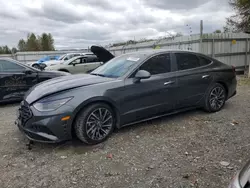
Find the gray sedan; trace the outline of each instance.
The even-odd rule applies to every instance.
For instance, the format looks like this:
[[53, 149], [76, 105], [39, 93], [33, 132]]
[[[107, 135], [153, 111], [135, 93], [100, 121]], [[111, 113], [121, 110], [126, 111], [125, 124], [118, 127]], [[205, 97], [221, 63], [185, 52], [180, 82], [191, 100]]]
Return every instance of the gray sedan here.
[[44, 142], [58, 142], [71, 139], [74, 135], [83, 142], [90, 144], [96, 144], [102, 142], [109, 137], [115, 128], [120, 128], [132, 124], [196, 108], [202, 108], [208, 112], [216, 112], [221, 110], [227, 100], [236, 94], [236, 77], [234, 67], [226, 65], [216, 60], [198, 53], [186, 51], [170, 51], [164, 50], [140, 51], [115, 57], [102, 48], [95, 48], [93, 51], [102, 62], [110, 59], [108, 62], [98, 68], [88, 75], [84, 74], [74, 75], [53, 79], [40, 84], [35, 87], [27, 93], [25, 98], [21, 105], [18, 118], [16, 122], [18, 126], [26, 135], [29, 139]]

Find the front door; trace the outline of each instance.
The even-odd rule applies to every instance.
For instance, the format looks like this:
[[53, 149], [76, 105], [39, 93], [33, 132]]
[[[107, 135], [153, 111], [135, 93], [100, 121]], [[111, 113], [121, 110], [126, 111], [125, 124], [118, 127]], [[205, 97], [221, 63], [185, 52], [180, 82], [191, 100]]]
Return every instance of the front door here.
[[176, 105], [178, 108], [182, 108], [191, 107], [199, 104], [213, 80], [213, 76], [207, 66], [205, 66], [212, 62], [211, 61], [202, 57], [199, 57], [194, 54], [185, 52], [181, 53], [175, 53], [177, 66], [177, 70], [176, 74], [178, 85], [178, 89], [176, 95], [178, 99]]
[[155, 116], [174, 110], [175, 102], [175, 92], [177, 87], [175, 73], [171, 73], [171, 54], [169, 53], [154, 56], [148, 60], [141, 66], [140, 66], [139, 70], [145, 70], [150, 72], [151, 76], [149, 79], [142, 80], [138, 83], [134, 83], [134, 76], [136, 72], [131, 76], [125, 80], [125, 85], [123, 89], [124, 95], [125, 96], [121, 103], [121, 124], [127, 124], [131, 122], [137, 121]]
[[21, 100], [28, 89], [37, 83], [37, 74], [35, 71], [29, 70], [27, 75], [25, 72], [29, 69], [21, 65], [11, 61], [5, 60], [0, 60], [0, 101], [17, 100]]

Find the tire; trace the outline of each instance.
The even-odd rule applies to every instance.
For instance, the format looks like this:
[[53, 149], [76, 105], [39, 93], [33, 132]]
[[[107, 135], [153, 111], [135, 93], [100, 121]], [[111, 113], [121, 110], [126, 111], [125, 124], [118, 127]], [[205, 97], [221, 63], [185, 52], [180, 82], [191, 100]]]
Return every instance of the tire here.
[[226, 99], [226, 90], [224, 86], [218, 83], [216, 83], [212, 85], [206, 94], [205, 97], [204, 107], [205, 111], [210, 112], [215, 112], [220, 111], [223, 107], [225, 103]]
[[[104, 103], [95, 103], [82, 110], [77, 117], [74, 126], [75, 132], [78, 139], [83, 142], [87, 144], [92, 145], [100, 143], [106, 140], [112, 133], [114, 129], [116, 120], [115, 115], [111, 107], [108, 105]], [[100, 111], [101, 108], [101, 113]]]

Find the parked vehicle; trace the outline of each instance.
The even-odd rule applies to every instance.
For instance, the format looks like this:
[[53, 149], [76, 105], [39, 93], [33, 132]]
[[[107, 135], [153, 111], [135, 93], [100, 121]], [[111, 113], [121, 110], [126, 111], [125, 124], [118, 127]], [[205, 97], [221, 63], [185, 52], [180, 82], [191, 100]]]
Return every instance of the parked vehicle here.
[[[29, 91], [21, 105], [19, 116], [16, 122], [19, 128], [26, 134], [29, 139], [44, 142], [58, 142], [71, 139], [75, 135], [83, 142], [90, 144], [96, 144], [102, 142], [109, 137], [115, 128], [120, 128], [132, 124], [196, 108], [202, 108], [209, 112], [216, 112], [221, 110], [227, 100], [236, 94], [236, 77], [234, 68], [204, 55], [188, 51], [175, 51], [164, 50], [140, 51], [115, 57], [111, 57], [109, 52], [101, 48], [95, 47], [94, 52], [101, 61], [105, 61], [109, 55], [111, 60], [99, 67], [89, 74], [81, 74], [68, 76], [50, 80], [35, 87]], [[105, 57], [103, 60], [99, 57]]]
[[[57, 59], [45, 61], [43, 62], [33, 62], [28, 65], [31, 66], [37, 69], [42, 69], [44, 67], [58, 64], [59, 63], [66, 61], [74, 57], [79, 56], [83, 54], [86, 54], [84, 53], [69, 53], [58, 57]], [[47, 66], [44, 66], [45, 64]], [[43, 63], [44, 65], [42, 65]]]
[[0, 59], [0, 102], [16, 101], [21, 100], [22, 100], [24, 95], [27, 90], [36, 84], [43, 81], [53, 78], [61, 76], [70, 75], [67, 73], [65, 73], [57, 71], [51, 72], [53, 71], [47, 72], [49, 71], [41, 71], [20, 63], [17, 61], [11, 59], [1, 58]]
[[60, 56], [56, 56], [50, 55], [51, 56], [46, 56], [42, 58], [37, 61], [38, 64], [48, 61], [53, 60], [57, 60], [61, 57]]
[[235, 176], [232, 180], [228, 188], [250, 188], [250, 161], [248, 161], [248, 162]]
[[72, 74], [79, 73], [88, 73], [92, 71], [101, 65], [102, 65], [102, 61], [101, 63], [98, 58], [94, 55], [90, 56], [81, 56], [75, 57], [69, 60], [58, 64], [54, 66], [50, 66], [45, 68], [45, 70], [54, 70], [68, 72]]
[[59, 63], [63, 63], [61, 62], [67, 61], [74, 57], [85, 55], [94, 55], [91, 53], [69, 53], [64, 55], [63, 55], [57, 60], [45, 62], [46, 66], [53, 66], [58, 64]]

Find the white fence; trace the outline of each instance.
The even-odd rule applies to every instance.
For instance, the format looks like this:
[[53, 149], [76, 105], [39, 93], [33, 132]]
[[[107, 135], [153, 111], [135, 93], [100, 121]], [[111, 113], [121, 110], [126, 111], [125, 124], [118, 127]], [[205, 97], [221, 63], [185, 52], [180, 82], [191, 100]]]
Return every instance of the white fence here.
[[0, 58], [12, 58], [17, 60], [23, 63], [34, 62], [44, 57], [49, 55], [58, 56], [68, 53], [75, 52], [80, 52], [85, 53], [83, 52], [88, 52], [88, 49], [84, 50], [77, 51], [75, 50], [69, 51], [47, 51], [29, 52], [18, 52], [15, 54], [8, 54], [0, 55]]
[[142, 50], [151, 50], [155, 48], [168, 49], [175, 49], [190, 50], [203, 53], [204, 54], [215, 58], [229, 65], [233, 65], [238, 68], [245, 68], [249, 65], [250, 55], [250, 35], [242, 33], [221, 33], [217, 34], [203, 34], [202, 41], [200, 35], [185, 36], [172, 38], [170, 39], [158, 40], [147, 42], [114, 47], [108, 49], [115, 55], [119, 55], [123, 53], [127, 53]]
[[[215, 58], [229, 65], [233, 65], [238, 68], [245, 68], [249, 65], [250, 57], [250, 35], [242, 33], [222, 33], [218, 34], [203, 34], [202, 41], [200, 35], [185, 36], [177, 37], [169, 39], [163, 39], [147, 42], [114, 47], [108, 48], [114, 55], [118, 55], [131, 52], [142, 50], [151, 50], [155, 48], [168, 49], [179, 49], [196, 51]], [[71, 52], [76, 52], [76, 51], [44, 51], [42, 52], [18, 52], [12, 55], [0, 55], [0, 57], [7, 57], [15, 59], [24, 63], [35, 61], [45, 56], [50, 55], [60, 55]], [[88, 49], [77, 51], [77, 52], [87, 52]]]

